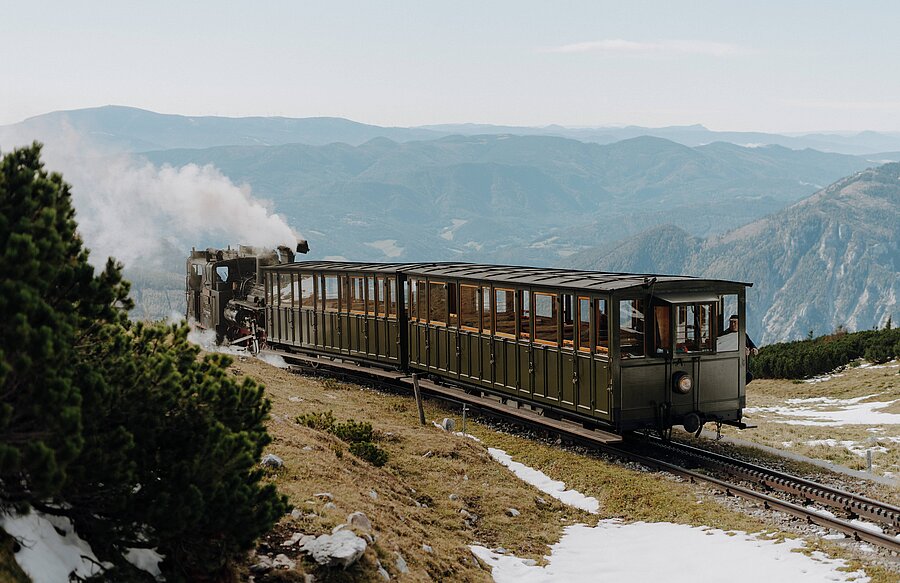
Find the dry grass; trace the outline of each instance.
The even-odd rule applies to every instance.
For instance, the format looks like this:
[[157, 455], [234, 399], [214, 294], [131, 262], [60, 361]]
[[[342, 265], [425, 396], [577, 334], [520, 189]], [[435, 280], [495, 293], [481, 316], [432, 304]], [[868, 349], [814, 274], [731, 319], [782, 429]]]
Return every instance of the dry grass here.
[[13, 551], [14, 543], [13, 538], [9, 536], [6, 532], [0, 529], [0, 580], [4, 583], [28, 583], [29, 579], [17, 564]]
[[[285, 553], [298, 561], [298, 572], [312, 572], [325, 581], [378, 581], [377, 562], [396, 577], [395, 552], [401, 552], [411, 571], [402, 580], [491, 581], [489, 571], [475, 561], [467, 546], [475, 542], [491, 547], [502, 546], [516, 555], [543, 562], [549, 546], [558, 541], [564, 526], [576, 523], [595, 524], [597, 517], [561, 504], [526, 484], [488, 456], [486, 446], [502, 448], [516, 459], [601, 500], [600, 518], [618, 517], [627, 520], [666, 521], [753, 532], [766, 531], [779, 535], [775, 520], [759, 520], [723, 507], [710, 493], [664, 474], [653, 473], [496, 431], [477, 423], [469, 422], [469, 432], [483, 440], [483, 444], [418, 424], [414, 401], [409, 396], [384, 393], [332, 380], [298, 376], [249, 358], [234, 363], [234, 373], [252, 375], [265, 384], [274, 409], [269, 427], [275, 442], [267, 449], [285, 459], [285, 468], [269, 476], [299, 511], [300, 518], [286, 517], [267, 539], [274, 552], [286, 552], [279, 544], [294, 532], [319, 535], [344, 522], [350, 511], [364, 511], [373, 523], [376, 539], [359, 563], [346, 572], [318, 569], [294, 550]], [[345, 444], [330, 434], [295, 424], [293, 420], [298, 414], [331, 410], [339, 422], [348, 419], [371, 422], [380, 437], [377, 444], [390, 454], [387, 465], [378, 469], [349, 454]], [[459, 412], [426, 400], [426, 416], [430, 421], [452, 416], [459, 422]], [[334, 496], [335, 509], [324, 510], [325, 501], [313, 495], [325, 490]], [[894, 581], [893, 576], [867, 566], [875, 581]], [[848, 555], [834, 545], [824, 548], [835, 556]], [[478, 517], [473, 521], [464, 520], [461, 509]], [[522, 511], [518, 517], [507, 516], [508, 507]], [[434, 548], [430, 554], [421, 548], [424, 543]], [[291, 580], [285, 572], [278, 580]]]
[[[900, 443], [890, 442], [889, 437], [900, 438], [900, 425], [851, 425], [829, 426], [799, 425], [783, 423], [789, 419], [770, 412], [749, 413], [747, 420], [759, 428], [742, 432], [729, 428], [723, 428], [723, 433], [816, 459], [820, 459], [855, 470], [866, 470], [865, 449], [883, 447], [887, 452], [873, 449], [873, 471], [881, 475], [900, 475]], [[756, 380], [747, 387], [747, 407], [784, 407], [786, 399], [806, 399], [820, 397], [843, 399], [868, 397], [860, 402], [896, 402], [878, 411], [890, 413], [900, 413], [900, 367], [896, 362], [884, 368], [848, 368], [825, 381], [813, 383], [766, 379]], [[852, 441], [854, 449], [859, 448], [860, 453], [854, 453], [845, 445], [818, 445], [807, 442], [827, 440]], [[818, 407], [823, 411], [840, 409], [840, 407]]]

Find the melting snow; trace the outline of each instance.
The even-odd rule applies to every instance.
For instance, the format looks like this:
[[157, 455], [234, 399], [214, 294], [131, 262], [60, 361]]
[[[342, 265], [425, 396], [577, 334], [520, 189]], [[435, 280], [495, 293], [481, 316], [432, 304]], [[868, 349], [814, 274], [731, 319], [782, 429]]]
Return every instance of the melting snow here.
[[900, 414], [883, 412], [879, 410], [894, 404], [898, 400], [884, 401], [860, 402], [878, 395], [869, 395], [850, 399], [837, 399], [826, 397], [821, 397], [802, 399], [790, 399], [786, 401], [787, 407], [765, 407], [747, 408], [743, 411], [749, 415], [756, 413], [772, 413], [786, 417], [793, 417], [798, 419], [772, 419], [780, 423], [797, 425], [836, 426], [854, 424], [879, 425], [900, 424]]
[[387, 258], [397, 258], [403, 253], [404, 248], [397, 245], [397, 240], [393, 239], [389, 239], [385, 240], [381, 240], [365, 243], [366, 246], [380, 250]]
[[866, 457], [866, 452], [870, 450], [874, 453], [885, 453], [889, 451], [888, 448], [878, 445], [872, 445], [860, 444], [851, 440], [838, 440], [829, 438], [829, 439], [812, 440], [804, 442], [806, 445], [813, 446], [843, 447], [852, 453], [861, 457]]
[[446, 240], [451, 241], [454, 239], [455, 233], [460, 227], [466, 224], [469, 220], [459, 219], [451, 219], [451, 226], [444, 228], [439, 234], [440, 237]]
[[517, 477], [566, 504], [596, 514], [599, 508], [599, 502], [596, 498], [587, 496], [575, 490], [566, 490], [564, 482], [552, 479], [542, 472], [529, 467], [519, 462], [512, 461], [511, 456], [501, 449], [487, 448], [490, 455], [501, 464], [509, 468]]
[[28, 515], [0, 514], [0, 525], [9, 535], [19, 539], [22, 549], [14, 555], [18, 564], [34, 583], [53, 583], [69, 581], [69, 576], [73, 571], [77, 576], [85, 578], [100, 573], [103, 568], [87, 542], [78, 537], [73, 528], [71, 521], [65, 518], [46, 515], [33, 510]]
[[560, 541], [551, 547], [547, 566], [535, 566], [518, 557], [501, 554], [480, 546], [471, 546], [475, 554], [493, 568], [492, 576], [499, 583], [546, 583], [551, 582], [582, 583], [598, 581], [664, 581], [672, 583], [720, 580], [726, 572], [728, 583], [770, 581], [870, 581], [863, 571], [848, 572], [838, 570], [847, 567], [846, 561], [830, 558], [817, 550], [808, 556], [794, 551], [804, 548], [804, 541], [788, 539], [782, 541], [763, 539], [744, 532], [726, 532], [722, 530], [669, 523], [638, 523], [625, 524], [618, 520], [602, 520], [595, 528], [579, 525], [567, 527]]

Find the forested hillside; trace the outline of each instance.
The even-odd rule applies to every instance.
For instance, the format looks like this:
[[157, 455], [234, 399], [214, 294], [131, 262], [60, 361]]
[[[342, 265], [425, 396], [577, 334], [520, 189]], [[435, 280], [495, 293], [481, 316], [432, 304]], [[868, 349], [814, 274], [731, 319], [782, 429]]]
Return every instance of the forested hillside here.
[[356, 148], [342, 143], [325, 146], [225, 147], [200, 150], [170, 150], [145, 154], [154, 164], [213, 164], [234, 181], [249, 184], [256, 194], [273, 201], [274, 207], [300, 228], [318, 254], [368, 260], [391, 259], [426, 260], [455, 259], [552, 265], [578, 249], [613, 241], [639, 232], [650, 226], [672, 222], [701, 237], [740, 226], [809, 195], [819, 186], [870, 165], [855, 157], [811, 151], [794, 151], [779, 147], [749, 149], [723, 143], [691, 148], [660, 138], [642, 137], [607, 145], [588, 144], [563, 138], [508, 136], [456, 136], [433, 141], [398, 143], [379, 138]]
[[[765, 343], [802, 338], [811, 330], [816, 334], [830, 332], [841, 326], [854, 330], [882, 327], [890, 315], [897, 321], [900, 281], [900, 164], [895, 163], [864, 171], [839, 181], [812, 196], [781, 211], [723, 235], [698, 241], [682, 230], [666, 227], [651, 230], [618, 245], [584, 252], [572, 258], [571, 264], [576, 267], [594, 269], [676, 272], [753, 282], [754, 286], [748, 293], [749, 326], [752, 333]], [[657, 248], [656, 254], [645, 250]]]

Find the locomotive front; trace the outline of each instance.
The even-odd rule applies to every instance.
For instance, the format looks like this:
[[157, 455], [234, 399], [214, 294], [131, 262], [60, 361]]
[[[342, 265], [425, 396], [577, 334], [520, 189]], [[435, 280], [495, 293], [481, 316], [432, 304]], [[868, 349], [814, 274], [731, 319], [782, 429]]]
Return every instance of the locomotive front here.
[[[668, 432], [673, 425], [682, 425], [689, 433], [699, 432], [705, 422], [746, 427], [741, 421], [747, 378], [747, 354], [745, 348], [745, 289], [749, 284], [730, 282], [707, 282], [702, 288], [681, 282], [657, 283], [653, 281], [639, 294], [627, 294], [614, 303], [619, 313], [613, 315], [618, 324], [615, 328], [618, 357], [613, 362], [617, 385], [614, 389], [620, 398], [617, 414], [622, 431], [645, 426], [650, 418], [661, 432]], [[729, 326], [729, 320], [735, 316], [738, 324], [736, 331]]]

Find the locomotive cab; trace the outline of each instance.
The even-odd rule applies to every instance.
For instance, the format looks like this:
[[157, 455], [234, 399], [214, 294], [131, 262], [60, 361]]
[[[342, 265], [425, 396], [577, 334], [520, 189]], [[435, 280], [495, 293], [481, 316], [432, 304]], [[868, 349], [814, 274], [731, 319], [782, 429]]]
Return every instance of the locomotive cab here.
[[[737, 338], [744, 338], [744, 291], [740, 288], [708, 291], [657, 291], [640, 299], [623, 299], [618, 302], [617, 328], [619, 353], [617, 360], [619, 370], [617, 391], [621, 405], [619, 413], [623, 428], [628, 428], [632, 420], [656, 419], [657, 427], [665, 433], [672, 425], [683, 425], [687, 432], [698, 432], [707, 421], [740, 426], [741, 411], [745, 403], [746, 354]], [[740, 327], [737, 333], [728, 331], [727, 319], [730, 314], [738, 314]]]

